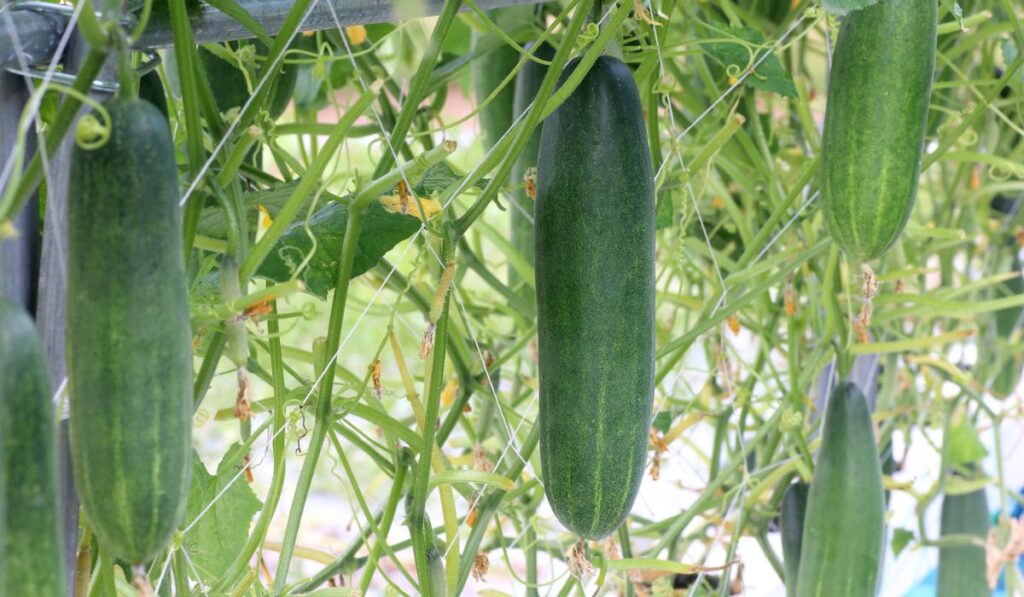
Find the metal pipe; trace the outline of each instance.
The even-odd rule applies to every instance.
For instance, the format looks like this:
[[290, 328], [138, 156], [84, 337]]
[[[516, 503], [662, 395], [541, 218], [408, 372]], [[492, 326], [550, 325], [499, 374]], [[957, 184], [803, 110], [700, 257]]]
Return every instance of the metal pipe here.
[[[343, 26], [399, 21], [439, 15], [445, 0], [321, 0], [315, 4], [303, 25], [303, 30], [325, 30]], [[19, 48], [29, 64], [39, 64], [50, 60], [66, 23], [60, 16], [10, 7], [0, 13], [0, 69], [17, 66]], [[202, 4], [191, 11], [190, 20], [197, 44], [252, 38], [253, 34], [229, 16], [206, 4]], [[272, 36], [278, 32], [292, 4], [292, 0], [242, 0], [238, 3]], [[154, 11], [146, 31], [134, 45], [136, 49], [152, 49], [173, 46], [169, 15], [164, 11]], [[478, 0], [477, 5], [484, 10], [508, 6], [540, 3], [545, 0]]]
[[[440, 14], [445, 0], [321, 0], [314, 4], [302, 27], [305, 31], [334, 29], [339, 26], [401, 21]], [[230, 17], [206, 4], [202, 5], [189, 16], [197, 43], [208, 43], [250, 38], [255, 36]], [[248, 11], [269, 35], [276, 35], [292, 5], [292, 0], [242, 0], [238, 3]], [[167, 13], [153, 14], [149, 27], [135, 45], [140, 49], [168, 47], [172, 45], [170, 23]], [[484, 10], [514, 5], [539, 3], [544, 0], [480, 0], [477, 4]], [[470, 10], [464, 6], [463, 11]]]

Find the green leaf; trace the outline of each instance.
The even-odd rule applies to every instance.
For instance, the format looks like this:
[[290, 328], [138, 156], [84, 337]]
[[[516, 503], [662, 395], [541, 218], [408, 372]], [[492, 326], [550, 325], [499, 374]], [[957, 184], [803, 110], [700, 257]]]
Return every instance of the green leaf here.
[[[250, 227], [255, 227], [258, 215], [258, 207], [263, 206], [272, 217], [276, 217], [281, 208], [289, 198], [301, 181], [296, 180], [276, 184], [267, 189], [250, 192], [243, 195], [243, 201], [245, 206], [247, 219]], [[226, 234], [222, 207], [217, 206], [202, 209], [197, 231], [201, 235], [216, 238], [226, 238]], [[320, 197], [320, 202], [341, 201], [340, 197], [324, 190]], [[315, 195], [311, 195], [305, 198], [299, 210], [299, 214], [306, 214]]]
[[[413, 187], [413, 192], [419, 196], [430, 196], [437, 192], [442, 191], [454, 183], [462, 179], [463, 176], [455, 172], [453, 168], [446, 162], [439, 162], [426, 170], [421, 178]], [[488, 179], [482, 179], [473, 185], [475, 188], [483, 189], [489, 181]]]
[[719, 24], [711, 34], [717, 38], [726, 34], [748, 43], [730, 42], [705, 42], [704, 46], [715, 60], [737, 77], [748, 71], [754, 64], [758, 64], [757, 68], [744, 79], [744, 84], [761, 90], [773, 92], [794, 99], [798, 96], [792, 77], [784, 68], [778, 57], [772, 54], [765, 57], [765, 37], [758, 31], [751, 28], [734, 28]]
[[822, 5], [825, 10], [837, 16], [842, 16], [854, 11], [862, 9], [872, 5], [878, 2], [878, 0], [822, 0]]
[[894, 556], [898, 556], [903, 550], [914, 538], [914, 533], [909, 530], [901, 528], [894, 529], [891, 545]]
[[673, 223], [674, 207], [671, 193], [661, 193], [657, 200], [656, 209], [656, 229], [661, 229], [670, 227]]
[[[326, 298], [327, 293], [334, 288], [348, 216], [348, 206], [342, 203], [334, 202], [316, 212], [309, 220], [307, 232], [306, 221], [297, 221], [287, 228], [278, 242], [257, 271], [257, 275], [278, 282], [291, 280], [308, 255], [312, 252], [307, 265], [298, 274], [309, 292], [321, 298]], [[420, 221], [412, 216], [388, 212], [379, 202], [373, 202], [368, 209], [362, 225], [352, 269], [352, 278], [363, 274], [396, 245], [416, 232], [420, 226]], [[316, 239], [315, 249], [310, 234]]]
[[667, 434], [671, 427], [672, 421], [672, 413], [665, 411], [661, 411], [653, 418], [652, 427], [661, 434]]
[[190, 486], [185, 528], [192, 525], [185, 535], [185, 548], [197, 571], [204, 580], [212, 581], [225, 572], [243, 546], [249, 534], [252, 518], [261, 508], [262, 504], [244, 478], [236, 479], [240, 471], [236, 445], [224, 457], [215, 476], [210, 474], [197, 454], [193, 453], [193, 474]]
[[987, 455], [987, 451], [979, 439], [977, 431], [968, 419], [964, 418], [952, 426], [945, 441], [948, 447], [949, 464], [953, 466], [972, 463], [981, 460]]

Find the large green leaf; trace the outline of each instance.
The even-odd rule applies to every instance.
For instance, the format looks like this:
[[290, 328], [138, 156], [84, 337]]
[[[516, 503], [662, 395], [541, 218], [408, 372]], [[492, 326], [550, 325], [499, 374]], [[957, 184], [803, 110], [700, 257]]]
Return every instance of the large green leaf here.
[[735, 28], [719, 24], [710, 34], [717, 39], [728, 36], [737, 38], [748, 43], [720, 41], [707, 42], [703, 45], [713, 58], [738, 78], [756, 64], [757, 66], [744, 80], [744, 84], [759, 89], [772, 92], [795, 99], [797, 95], [792, 77], [785, 69], [776, 55], [772, 54], [765, 56], [765, 37], [758, 31], [751, 28]]
[[[257, 275], [278, 282], [288, 281], [295, 277], [296, 272], [311, 293], [323, 299], [335, 285], [339, 261], [348, 218], [348, 206], [342, 203], [334, 202], [315, 213], [308, 222], [298, 221], [288, 227], [277, 244], [257, 271]], [[379, 202], [372, 202], [363, 221], [352, 269], [352, 277], [363, 274], [368, 270], [395, 245], [409, 237], [419, 229], [420, 221], [412, 216], [389, 212]], [[310, 254], [307, 265], [299, 269]]]
[[212, 581], [224, 573], [242, 548], [249, 534], [252, 518], [263, 505], [244, 478], [238, 478], [240, 471], [236, 444], [225, 456], [218, 468], [216, 475], [211, 475], [197, 455], [193, 456], [193, 474], [189, 492], [186, 520], [186, 529], [184, 547], [197, 572], [206, 581]]

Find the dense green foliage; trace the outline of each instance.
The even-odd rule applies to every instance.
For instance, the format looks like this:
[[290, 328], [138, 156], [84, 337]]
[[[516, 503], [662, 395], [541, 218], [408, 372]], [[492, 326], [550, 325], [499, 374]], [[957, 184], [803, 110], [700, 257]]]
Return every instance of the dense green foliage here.
[[[257, 595], [359, 590], [364, 594], [667, 594], [672, 590], [724, 597], [735, 591], [801, 590], [793, 577], [827, 574], [840, 585], [851, 562], [863, 570], [863, 595], [877, 557], [845, 558], [847, 539], [878, 538], [878, 553], [896, 558], [877, 585], [880, 595], [905, 591], [943, 550], [975, 546], [976, 538], [941, 533], [934, 521], [942, 496], [985, 485], [999, 513], [1014, 506], [1019, 418], [1021, 280], [1014, 258], [1024, 239], [1024, 7], [1011, 0], [938, 3], [904, 0], [835, 18], [808, 0], [569, 1], [494, 11], [467, 3], [396, 3], [392, 22], [355, 27], [363, 8], [322, 4], [213, 2], [236, 19], [245, 39], [212, 44], [204, 15], [214, 7], [191, 2], [156, 2], [147, 31], [170, 28], [174, 43], [155, 72], [136, 82], [140, 37], [81, 7], [77, 94], [36, 81], [17, 144], [0, 169], [0, 244], [39, 241], [15, 219], [38, 186], [44, 209], [42, 297], [64, 296], [59, 280], [69, 276], [70, 401], [91, 395], [72, 449], [104, 464], [102, 489], [84, 487], [79, 568], [97, 596], [130, 595], [131, 558], [160, 595]], [[124, 82], [119, 95], [166, 100], [167, 117], [128, 140], [92, 105], [80, 130], [73, 127], [92, 78]], [[847, 455], [870, 482], [850, 488], [853, 506], [808, 504], [821, 525], [797, 525], [785, 488], [796, 482], [839, 485], [831, 465]], [[126, 487], [141, 504], [159, 488], [182, 492], [187, 469], [194, 476], [182, 521], [161, 493], [160, 538], [122, 546]], [[872, 388], [870, 410], [847, 399], [848, 433], [821, 433], [829, 389], [845, 378]], [[86, 145], [74, 159], [103, 162], [74, 174], [68, 244], [48, 231], [61, 230], [62, 140]], [[540, 249], [535, 259], [525, 172], [540, 168]], [[55, 354], [65, 322], [41, 308], [39, 329]], [[1012, 550], [1013, 519], [995, 517], [990, 550]], [[989, 476], [962, 480], [941, 473], [980, 459]], [[850, 511], [859, 516], [855, 530], [809, 535], [848, 522]], [[1010, 592], [1024, 586], [1014, 566], [1003, 567]], [[848, 10], [862, 0], [827, 0], [823, 6]], [[189, 408], [196, 453], [186, 451]], [[111, 339], [147, 339], [145, 344], [107, 345]], [[215, 88], [234, 81], [234, 100]], [[141, 26], [146, 4], [130, 5]], [[879, 475], [886, 490], [874, 508]], [[287, 18], [264, 20], [285, 5]]]

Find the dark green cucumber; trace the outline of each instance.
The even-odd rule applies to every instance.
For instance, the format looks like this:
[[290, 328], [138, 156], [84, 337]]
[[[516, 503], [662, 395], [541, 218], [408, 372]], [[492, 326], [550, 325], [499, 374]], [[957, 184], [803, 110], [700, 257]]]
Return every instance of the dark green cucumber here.
[[[518, 190], [512, 193], [511, 199], [515, 204], [510, 207], [510, 235], [513, 247], [517, 249], [527, 262], [532, 265], [534, 252], [533, 215], [533, 198], [529, 197], [523, 185], [525, 177], [529, 169], [536, 168], [540, 142], [540, 127], [533, 134], [512, 169], [510, 185]], [[531, 61], [527, 61], [520, 70], [515, 79], [513, 116], [517, 117], [527, 109], [533, 100], [547, 71], [546, 65]], [[537, 47], [534, 56], [548, 62], [554, 57], [555, 49], [546, 42]], [[514, 289], [520, 284], [519, 276], [515, 269], [510, 266], [508, 274], [508, 286]], [[532, 301], [534, 293], [529, 286], [524, 285], [518, 289], [521, 295]], [[533, 47], [532, 43], [525, 46], [528, 50]]]
[[[990, 595], [986, 575], [986, 556], [984, 548], [977, 546], [940, 547], [937, 586], [937, 597], [980, 597]], [[989, 513], [984, 488], [970, 493], [958, 495], [945, 495], [942, 506], [941, 517], [941, 535], [972, 535], [984, 542], [989, 532]]]
[[175, 154], [167, 122], [155, 107], [142, 99], [114, 99], [105, 103], [113, 124], [109, 138], [98, 150], [73, 149], [70, 168], [67, 325], [68, 373], [71, 402], [70, 431], [75, 481], [83, 508], [100, 543], [112, 556], [134, 563], [146, 562], [167, 545], [184, 514], [191, 471], [192, 356], [188, 298], [186, 287]]
[[150, 102], [167, 118], [169, 114], [167, 100], [163, 84], [157, 71], [154, 70], [141, 76], [139, 82], [139, 97]]
[[19, 306], [0, 297], [0, 461], [2, 485], [0, 491], [0, 594], [54, 597], [66, 593], [58, 497], [55, 418], [49, 374], [44, 353], [33, 322]]
[[910, 216], [917, 190], [936, 51], [936, 0], [883, 0], [844, 17], [833, 56], [823, 134], [821, 195], [825, 220], [830, 236], [849, 257], [863, 262], [879, 257], [898, 239]]
[[800, 559], [802, 538], [809, 488], [808, 484], [797, 480], [786, 488], [781, 505], [781, 535], [787, 597], [795, 597]]
[[[617, 58], [600, 56], [572, 95], [543, 123], [538, 162], [538, 194], [535, 206], [535, 249], [540, 398], [540, 448], [546, 495], [560, 522], [580, 536], [592, 539], [604, 537], [616, 530], [630, 510], [642, 480], [651, 418], [654, 363], [654, 276], [655, 218], [654, 182], [641, 101], [629, 68]], [[579, 65], [574, 59], [561, 76], [561, 82]]]
[[885, 510], [880, 462], [868, 405], [862, 391], [852, 382], [842, 382], [830, 395], [821, 435], [822, 441], [809, 492], [803, 531], [796, 593], [797, 597], [873, 597], [876, 593], [883, 552]]
[[[497, 47], [473, 61], [474, 94], [478, 105], [483, 103], [515, 68], [520, 58], [519, 52], [503, 40], [497, 41], [493, 39], [488, 41], [497, 43]], [[484, 147], [489, 150], [509, 128], [513, 121], [514, 85], [510, 82], [480, 111], [479, 116]], [[514, 6], [489, 11], [490, 18], [507, 32], [517, 29], [519, 23], [528, 23], [532, 18], [534, 6]], [[478, 46], [485, 36], [479, 36], [473, 40]], [[486, 35], [497, 38], [496, 34], [491, 33]]]
[[[250, 95], [246, 77], [238, 65], [225, 60], [204, 47], [199, 47], [200, 62], [205, 71], [218, 110], [223, 113], [244, 106], [249, 99]], [[282, 115], [293, 95], [300, 65], [281, 62], [279, 72], [272, 82], [266, 106], [271, 118], [275, 120]], [[234, 49], [236, 50], [253, 42], [235, 42]], [[292, 47], [301, 42], [302, 36], [298, 36]], [[255, 85], [259, 82], [254, 79], [251, 84]]]

